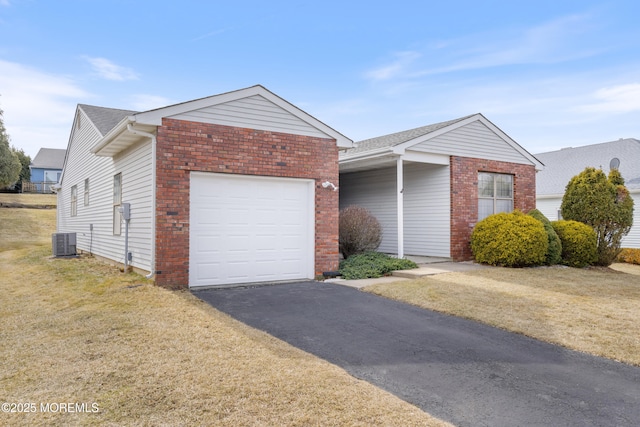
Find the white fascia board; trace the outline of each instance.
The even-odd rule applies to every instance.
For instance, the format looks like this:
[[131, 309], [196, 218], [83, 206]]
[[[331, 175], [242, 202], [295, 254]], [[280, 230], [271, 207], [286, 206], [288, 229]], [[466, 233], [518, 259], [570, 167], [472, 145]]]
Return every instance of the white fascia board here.
[[536, 197], [536, 199], [555, 199], [557, 198], [562, 199], [564, 195], [565, 194], [547, 194], [543, 195], [541, 194], [537, 194]]
[[445, 165], [450, 165], [450, 156], [441, 154], [435, 154], [418, 152], [408, 151], [401, 155], [402, 160], [412, 162], [432, 164]]
[[136, 122], [135, 116], [127, 116], [117, 125], [113, 128], [91, 149], [91, 153], [98, 155], [100, 155], [100, 151], [101, 151], [105, 148], [114, 140], [121, 134], [127, 130], [127, 125]]
[[136, 114], [135, 117], [137, 122], [143, 124], [158, 126], [162, 125], [162, 119], [184, 113], [229, 102], [248, 97], [259, 95], [304, 121], [336, 140], [338, 147], [345, 148], [349, 148], [353, 147], [353, 141], [315, 118], [307, 113], [271, 92], [262, 86], [257, 85], [251, 87], [208, 97], [194, 100]]
[[384, 148], [370, 151], [351, 154], [347, 153], [339, 158], [339, 163], [347, 163], [361, 160], [365, 159], [376, 158], [386, 156], [393, 156], [393, 153], [388, 146]]

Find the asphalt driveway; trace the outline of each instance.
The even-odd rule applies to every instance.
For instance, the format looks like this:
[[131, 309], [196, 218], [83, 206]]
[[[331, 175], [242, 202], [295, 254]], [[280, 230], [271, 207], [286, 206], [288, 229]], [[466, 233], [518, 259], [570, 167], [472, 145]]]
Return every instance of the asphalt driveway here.
[[572, 351], [478, 323], [429, 311], [369, 294], [349, 287], [319, 282], [305, 282], [261, 287], [206, 290], [193, 292], [200, 298], [237, 319], [344, 368], [352, 375], [381, 387], [433, 415], [460, 426], [640, 426], [640, 368]]

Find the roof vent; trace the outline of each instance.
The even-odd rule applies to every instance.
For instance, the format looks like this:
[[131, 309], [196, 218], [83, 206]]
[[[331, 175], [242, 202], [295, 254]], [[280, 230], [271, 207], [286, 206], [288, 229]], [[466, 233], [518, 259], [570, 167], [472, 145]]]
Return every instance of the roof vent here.
[[620, 165], [620, 161], [618, 158], [614, 158], [612, 159], [611, 159], [609, 167], [611, 168], [609, 169], [618, 169]]

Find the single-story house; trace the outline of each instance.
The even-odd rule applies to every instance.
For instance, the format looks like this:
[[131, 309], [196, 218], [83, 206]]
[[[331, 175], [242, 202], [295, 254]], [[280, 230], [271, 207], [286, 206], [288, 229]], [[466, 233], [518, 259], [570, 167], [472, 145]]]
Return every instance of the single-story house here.
[[535, 154], [546, 166], [545, 170], [539, 173], [537, 179], [537, 208], [551, 220], [561, 219], [560, 209], [565, 189], [571, 178], [577, 175], [587, 167], [601, 168], [607, 175], [612, 168], [617, 168], [625, 180], [625, 185], [634, 200], [634, 225], [628, 235], [623, 238], [621, 246], [629, 248], [640, 248], [640, 141], [632, 138], [620, 139], [615, 141], [572, 148], [567, 148], [556, 151]]
[[481, 114], [475, 114], [457, 119], [357, 142], [354, 147], [340, 154], [340, 208], [357, 204], [368, 209], [382, 224], [383, 234], [379, 251], [399, 256], [412, 255], [450, 258], [457, 261], [471, 259], [470, 236], [476, 223], [490, 214], [517, 209], [526, 212], [535, 208], [536, 192], [536, 171], [544, 169], [542, 163]]
[[338, 192], [333, 189], [339, 182], [338, 151], [352, 146], [351, 140], [260, 85], [143, 112], [105, 108], [81, 104], [77, 106], [58, 192], [57, 232], [75, 232], [77, 249], [127, 265], [155, 276], [157, 285], [174, 288], [307, 279], [338, 268]]
[[55, 184], [59, 182], [63, 167], [66, 153], [66, 149], [41, 148], [33, 160], [30, 165], [30, 182], [32, 191], [47, 193], [52, 193], [51, 187]]

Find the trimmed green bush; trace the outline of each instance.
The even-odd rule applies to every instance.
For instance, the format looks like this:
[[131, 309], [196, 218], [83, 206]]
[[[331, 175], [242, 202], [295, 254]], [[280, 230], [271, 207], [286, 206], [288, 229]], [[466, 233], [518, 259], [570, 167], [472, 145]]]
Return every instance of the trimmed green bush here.
[[417, 265], [411, 260], [394, 258], [382, 253], [370, 251], [364, 253], [356, 254], [351, 256], [347, 259], [340, 262], [339, 271], [342, 277], [349, 280], [381, 277], [389, 274], [391, 271], [417, 268]]
[[616, 260], [618, 262], [640, 265], [640, 249], [636, 248], [622, 248]]
[[548, 247], [548, 238], [543, 224], [539, 221], [518, 211], [510, 213], [501, 213], [489, 216], [476, 224], [471, 236], [471, 249], [477, 262], [498, 266], [513, 267], [520, 267], [544, 264]]
[[624, 180], [617, 169], [611, 169], [608, 178], [602, 170], [588, 167], [583, 171], [572, 178], [566, 188], [561, 207], [562, 217], [566, 220], [573, 220], [582, 222], [592, 227], [596, 233], [598, 258], [595, 264], [607, 266], [614, 262], [620, 251], [622, 238], [629, 233], [633, 223], [633, 216], [634, 202], [627, 189], [624, 185]]
[[542, 222], [548, 237], [548, 247], [545, 262], [546, 265], [555, 265], [560, 263], [562, 259], [562, 245], [560, 240], [551, 223], [543, 213], [537, 209], [534, 209], [527, 214]]
[[345, 259], [355, 254], [376, 250], [381, 243], [382, 235], [382, 229], [379, 222], [366, 208], [355, 205], [351, 205], [339, 211], [339, 249]]
[[562, 244], [562, 264], [573, 267], [582, 268], [593, 264], [598, 260], [597, 243], [597, 237], [593, 228], [581, 222], [570, 220], [562, 220], [552, 222], [553, 227], [560, 239]]

